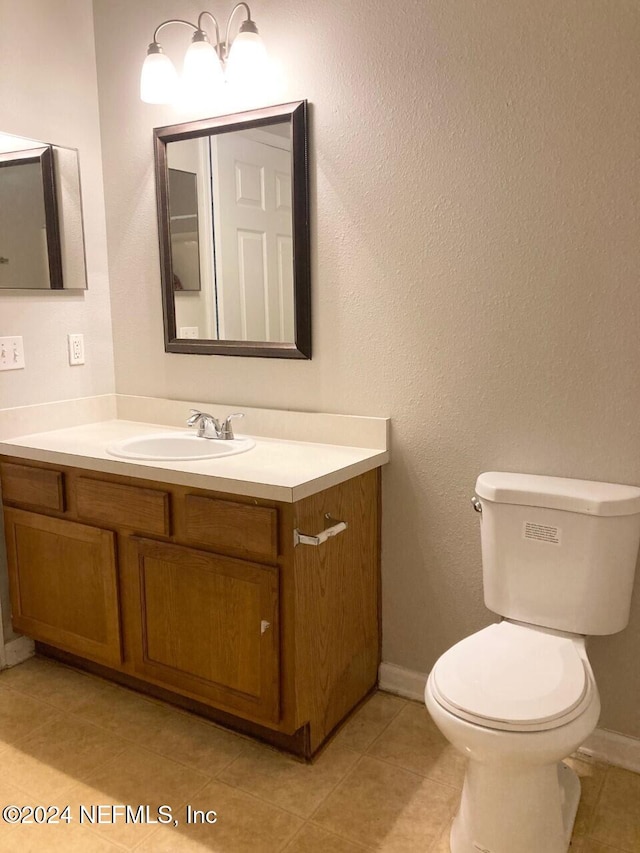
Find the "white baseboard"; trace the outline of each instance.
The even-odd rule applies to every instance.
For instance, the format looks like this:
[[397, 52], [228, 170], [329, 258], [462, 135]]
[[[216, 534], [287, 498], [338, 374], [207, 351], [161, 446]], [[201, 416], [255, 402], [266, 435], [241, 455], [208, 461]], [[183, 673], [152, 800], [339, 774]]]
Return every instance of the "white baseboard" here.
[[[596, 729], [577, 751], [582, 755], [635, 772], [640, 774], [640, 739], [601, 729]], [[396, 665], [383, 662], [379, 668], [379, 689], [419, 702], [424, 702], [424, 690], [427, 678], [426, 674], [406, 669]]]
[[598, 761], [602, 761], [640, 774], [640, 739], [599, 728], [592, 733], [578, 750], [579, 753]]
[[409, 670], [393, 664], [382, 662], [379, 668], [379, 688], [384, 691], [389, 692], [413, 700], [423, 702], [427, 675], [419, 672]]
[[28, 638], [23, 636], [15, 639], [7, 643], [4, 647], [4, 662], [6, 667], [10, 667], [19, 664], [33, 656], [34, 652], [34, 641]]

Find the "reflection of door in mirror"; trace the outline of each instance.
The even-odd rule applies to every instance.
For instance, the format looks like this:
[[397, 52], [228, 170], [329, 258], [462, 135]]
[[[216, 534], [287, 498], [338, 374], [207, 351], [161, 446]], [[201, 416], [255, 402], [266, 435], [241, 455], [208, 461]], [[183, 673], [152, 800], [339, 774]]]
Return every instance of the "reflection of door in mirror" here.
[[221, 134], [211, 139], [216, 243], [216, 268], [218, 276], [218, 303], [220, 339], [294, 342], [291, 180], [291, 146], [288, 122], [268, 127]]
[[167, 157], [169, 188], [169, 213], [177, 337], [228, 340], [294, 342], [294, 322], [290, 124], [288, 120], [266, 127], [248, 129], [169, 143]]

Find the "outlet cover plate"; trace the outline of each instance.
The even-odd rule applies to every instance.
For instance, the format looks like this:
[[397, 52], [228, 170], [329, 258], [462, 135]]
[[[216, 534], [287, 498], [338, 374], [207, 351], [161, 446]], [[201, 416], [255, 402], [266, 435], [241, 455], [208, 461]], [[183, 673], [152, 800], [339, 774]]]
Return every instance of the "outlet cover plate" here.
[[71, 366], [80, 365], [85, 363], [84, 343], [83, 334], [68, 334], [68, 351], [69, 363]]

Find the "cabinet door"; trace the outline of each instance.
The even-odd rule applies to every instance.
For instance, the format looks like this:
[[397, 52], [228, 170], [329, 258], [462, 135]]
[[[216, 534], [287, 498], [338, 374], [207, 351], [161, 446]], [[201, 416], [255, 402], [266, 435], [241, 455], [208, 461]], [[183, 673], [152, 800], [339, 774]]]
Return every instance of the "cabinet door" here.
[[258, 721], [278, 722], [279, 715], [278, 569], [150, 540], [133, 538], [135, 581], [130, 588], [136, 590], [140, 615], [140, 632], [133, 645], [134, 666], [139, 674], [191, 696]]
[[121, 662], [121, 644], [114, 537], [113, 533], [77, 523], [9, 508], [5, 512], [7, 551], [14, 628], [37, 640], [102, 663], [117, 664]]

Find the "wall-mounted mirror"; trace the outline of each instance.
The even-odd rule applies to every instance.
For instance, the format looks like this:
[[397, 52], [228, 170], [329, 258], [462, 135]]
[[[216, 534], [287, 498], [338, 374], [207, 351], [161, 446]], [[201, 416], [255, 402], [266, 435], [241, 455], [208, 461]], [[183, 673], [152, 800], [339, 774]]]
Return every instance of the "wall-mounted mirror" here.
[[86, 289], [86, 273], [78, 153], [74, 150], [0, 132], [0, 289], [37, 290]]
[[154, 130], [159, 232], [165, 327], [165, 349], [169, 352], [311, 358], [307, 140], [306, 105], [304, 101]]

